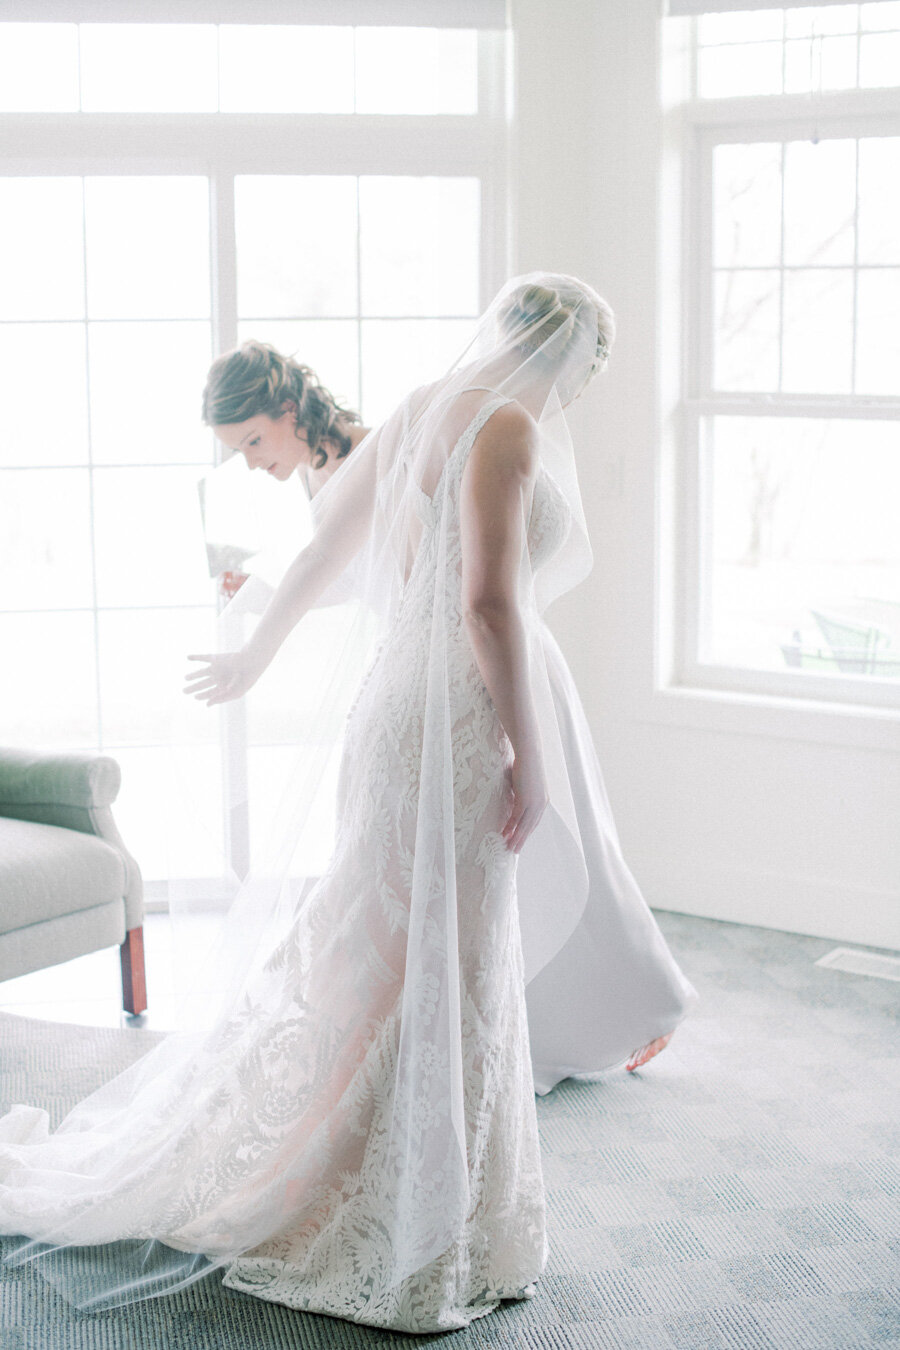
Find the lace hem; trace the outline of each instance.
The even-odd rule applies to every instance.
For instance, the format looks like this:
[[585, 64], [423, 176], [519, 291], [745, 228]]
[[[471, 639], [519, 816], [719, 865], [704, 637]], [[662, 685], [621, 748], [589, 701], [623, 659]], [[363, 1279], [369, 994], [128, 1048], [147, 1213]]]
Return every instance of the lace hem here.
[[423, 1281], [416, 1277], [374, 1304], [361, 1293], [356, 1306], [350, 1306], [346, 1296], [329, 1298], [319, 1279], [305, 1279], [295, 1264], [272, 1258], [240, 1258], [227, 1268], [222, 1284], [228, 1288], [297, 1310], [321, 1314], [387, 1329], [423, 1334], [460, 1329], [496, 1310], [503, 1301], [531, 1299], [535, 1296], [538, 1271], [529, 1281], [483, 1285], [477, 1295], [465, 1300], [452, 1300], [429, 1306]]

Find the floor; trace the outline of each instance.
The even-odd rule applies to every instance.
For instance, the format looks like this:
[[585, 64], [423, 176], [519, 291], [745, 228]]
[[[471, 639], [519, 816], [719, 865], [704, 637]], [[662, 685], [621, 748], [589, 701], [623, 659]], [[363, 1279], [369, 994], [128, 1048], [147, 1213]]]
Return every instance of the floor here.
[[171, 1030], [173, 1025], [171, 987], [168, 977], [171, 937], [168, 916], [164, 913], [145, 913], [143, 921], [146, 976], [149, 1007], [146, 1013], [133, 1017], [123, 1010], [119, 948], [112, 947], [0, 983], [0, 1011], [47, 1020], [105, 1027], [137, 1026], [160, 1031]]
[[[621, 1071], [564, 1082], [536, 1103], [547, 1204], [549, 1256], [534, 1299], [506, 1305], [464, 1330], [425, 1339], [452, 1350], [900, 1350], [900, 984], [890, 951], [872, 951], [888, 978], [843, 971], [827, 961], [840, 942], [657, 910], [655, 915], [673, 954], [700, 991], [701, 1002], [663, 1053], [634, 1075]], [[76, 1314], [29, 1263], [0, 1279], [0, 1345], [9, 1350], [294, 1350], [406, 1347], [422, 1341], [287, 1308], [214, 1284], [124, 1311]], [[140, 1037], [116, 1030], [132, 1021], [121, 1011], [117, 948], [3, 984], [0, 1103], [44, 1103], [55, 1125], [73, 1105], [133, 1060]], [[153, 1027], [164, 1031], [167, 917], [149, 915], [146, 938]]]

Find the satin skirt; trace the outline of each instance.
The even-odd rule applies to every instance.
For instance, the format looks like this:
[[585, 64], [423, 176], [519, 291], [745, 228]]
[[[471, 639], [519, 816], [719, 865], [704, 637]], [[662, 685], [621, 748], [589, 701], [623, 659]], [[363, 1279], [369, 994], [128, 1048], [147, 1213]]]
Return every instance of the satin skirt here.
[[[567, 662], [547, 625], [541, 620], [541, 637], [589, 880], [586, 903], [580, 919], [561, 948], [526, 984], [526, 1002], [535, 1092], [543, 1096], [564, 1078], [622, 1067], [636, 1049], [674, 1029], [699, 999], [698, 991], [680, 969], [624, 859], [586, 715]], [[566, 864], [556, 853], [551, 874], [538, 847], [530, 850], [528, 840], [519, 855], [517, 874], [518, 905], [524, 942], [530, 932], [545, 927], [560, 889], [577, 885], [574, 870], [567, 876]], [[538, 830], [529, 842], [537, 843]]]

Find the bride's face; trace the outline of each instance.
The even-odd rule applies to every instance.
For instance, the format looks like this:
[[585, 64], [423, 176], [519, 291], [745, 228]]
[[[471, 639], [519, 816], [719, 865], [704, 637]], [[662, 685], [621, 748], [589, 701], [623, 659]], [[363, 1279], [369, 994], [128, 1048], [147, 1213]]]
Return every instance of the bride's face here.
[[238, 423], [213, 425], [214, 434], [230, 449], [243, 454], [250, 469], [260, 469], [281, 481], [286, 481], [297, 468], [310, 462], [310, 453], [306, 433], [302, 427], [295, 427], [293, 411], [294, 405], [288, 403], [280, 416], [274, 418], [267, 414], [260, 414]]

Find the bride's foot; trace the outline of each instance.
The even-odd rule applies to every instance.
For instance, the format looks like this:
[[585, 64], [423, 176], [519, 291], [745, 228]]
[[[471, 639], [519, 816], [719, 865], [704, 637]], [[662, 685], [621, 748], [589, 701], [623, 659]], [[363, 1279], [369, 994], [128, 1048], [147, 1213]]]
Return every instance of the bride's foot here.
[[655, 1039], [639, 1050], [634, 1051], [630, 1059], [625, 1066], [629, 1072], [643, 1065], [657, 1054], [667, 1045], [674, 1033], [673, 1031], [663, 1036]]

